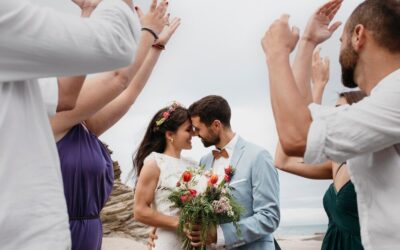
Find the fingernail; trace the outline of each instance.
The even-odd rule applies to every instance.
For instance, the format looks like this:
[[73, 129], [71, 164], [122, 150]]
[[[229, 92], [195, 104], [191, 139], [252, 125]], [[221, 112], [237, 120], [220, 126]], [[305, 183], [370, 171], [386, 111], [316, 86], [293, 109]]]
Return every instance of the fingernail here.
[[136, 9], [134, 10], [138, 10], [138, 7], [137, 6], [133, 7]]
[[168, 3], [170, 2], [166, 2], [166, 5], [170, 4]]

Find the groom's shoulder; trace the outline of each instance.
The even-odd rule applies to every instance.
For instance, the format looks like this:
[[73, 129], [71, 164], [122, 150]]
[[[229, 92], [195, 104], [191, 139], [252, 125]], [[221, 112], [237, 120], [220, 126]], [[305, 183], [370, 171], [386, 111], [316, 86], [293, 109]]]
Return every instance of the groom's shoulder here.
[[245, 149], [247, 151], [252, 152], [257, 155], [259, 154], [266, 153], [270, 154], [269, 153], [265, 148], [259, 145], [249, 141], [242, 139], [244, 143]]

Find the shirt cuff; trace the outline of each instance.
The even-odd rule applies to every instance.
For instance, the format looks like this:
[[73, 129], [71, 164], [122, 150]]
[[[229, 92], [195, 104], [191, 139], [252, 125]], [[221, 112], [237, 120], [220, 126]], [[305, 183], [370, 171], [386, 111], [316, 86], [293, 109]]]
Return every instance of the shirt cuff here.
[[47, 113], [48, 117], [53, 117], [56, 113], [57, 108], [58, 104], [58, 82], [57, 78], [43, 78], [38, 80], [39, 85], [42, 96], [43, 102], [46, 108]]
[[310, 164], [314, 164], [323, 162], [327, 160], [325, 153], [325, 142], [327, 130], [327, 125], [323, 117], [329, 114], [330, 109], [326, 109], [320, 105], [313, 103], [308, 106], [311, 113], [312, 119], [313, 120], [311, 124], [308, 132], [306, 150], [304, 156], [304, 162]]
[[217, 238], [216, 247], [218, 247], [218, 249], [223, 249], [225, 248], [220, 248], [225, 246], [225, 240], [222, 228], [223, 227], [219, 226], [217, 228]]

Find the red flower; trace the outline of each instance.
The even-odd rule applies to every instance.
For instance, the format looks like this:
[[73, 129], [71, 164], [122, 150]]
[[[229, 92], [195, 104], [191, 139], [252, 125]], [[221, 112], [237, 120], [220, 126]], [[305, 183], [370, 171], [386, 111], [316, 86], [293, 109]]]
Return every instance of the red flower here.
[[225, 175], [224, 179], [226, 183], [227, 181], [227, 183], [230, 182], [231, 178], [229, 175]]
[[192, 173], [190, 171], [186, 171], [182, 174], [182, 178], [184, 182], [189, 182], [192, 178]]
[[224, 169], [226, 175], [231, 175], [233, 172], [233, 170], [231, 166], [229, 166]]
[[177, 181], [176, 186], [176, 187], [180, 187], [181, 185], [180, 181]]
[[182, 203], [184, 203], [188, 201], [189, 200], [189, 196], [187, 195], [182, 195], [180, 198]]
[[192, 197], [196, 197], [197, 193], [197, 191], [193, 189], [189, 189], [190, 194]]
[[214, 175], [211, 176], [209, 180], [212, 185], [216, 184], [218, 181], [218, 176], [214, 174]]
[[162, 113], [163, 118], [167, 119], [169, 116], [170, 115], [169, 112], [163, 112], [163, 115]]

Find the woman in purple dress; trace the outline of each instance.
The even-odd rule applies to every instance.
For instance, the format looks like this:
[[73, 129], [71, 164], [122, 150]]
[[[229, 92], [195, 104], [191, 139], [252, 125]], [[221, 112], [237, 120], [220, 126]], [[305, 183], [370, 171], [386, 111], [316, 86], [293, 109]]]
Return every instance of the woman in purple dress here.
[[[113, 183], [113, 173], [112, 162], [109, 154], [97, 137], [103, 133], [116, 123], [129, 109], [145, 85], [158, 59], [163, 47], [180, 24], [180, 20], [176, 18], [167, 26], [168, 20], [166, 13], [167, 2], [163, 1], [159, 4], [154, 0], [150, 10], [146, 15], [142, 15], [141, 10], [137, 9], [142, 26], [147, 29], [143, 30], [134, 62], [128, 67], [111, 72], [103, 73], [92, 78], [77, 77], [58, 79], [64, 81], [69, 81], [74, 84], [84, 81], [83, 87], [74, 108], [70, 111], [58, 112], [51, 120], [52, 127], [57, 143], [61, 164], [65, 195], [68, 209], [72, 242], [72, 249], [92, 250], [101, 249], [102, 235], [102, 227], [99, 215], [111, 192]], [[159, 38], [155, 41], [154, 37], [159, 34]], [[67, 97], [60, 95], [60, 100]]]

